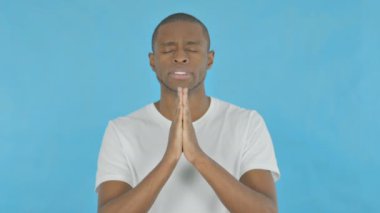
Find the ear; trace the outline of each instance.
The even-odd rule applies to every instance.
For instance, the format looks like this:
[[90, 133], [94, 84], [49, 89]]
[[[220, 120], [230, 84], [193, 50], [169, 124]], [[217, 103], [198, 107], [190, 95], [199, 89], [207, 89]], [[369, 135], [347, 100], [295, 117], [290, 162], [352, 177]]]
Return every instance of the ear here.
[[155, 70], [155, 63], [154, 54], [155, 53], [151, 52], [148, 54], [150, 66], [151, 67], [154, 72]]
[[214, 60], [215, 53], [212, 49], [211, 51], [208, 51], [207, 56], [208, 54], [207, 58], [208, 57], [207, 69], [210, 69], [212, 67]]

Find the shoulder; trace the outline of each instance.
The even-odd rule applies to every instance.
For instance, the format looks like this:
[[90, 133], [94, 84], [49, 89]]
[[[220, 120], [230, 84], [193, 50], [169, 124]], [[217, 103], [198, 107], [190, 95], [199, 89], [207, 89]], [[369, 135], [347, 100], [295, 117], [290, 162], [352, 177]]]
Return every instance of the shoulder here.
[[216, 112], [217, 110], [218, 116], [222, 116], [226, 118], [231, 121], [235, 121], [234, 120], [242, 122], [253, 123], [258, 123], [263, 121], [263, 119], [259, 112], [258, 112], [254, 109], [249, 109], [242, 107], [236, 105], [217, 98], [212, 97], [213, 102], [214, 100], [215, 108]]
[[129, 126], [144, 125], [144, 123], [151, 122], [153, 118], [152, 113], [153, 103], [151, 103], [141, 108], [126, 115], [120, 116], [109, 121], [110, 125], [112, 125], [118, 128], [127, 127]]

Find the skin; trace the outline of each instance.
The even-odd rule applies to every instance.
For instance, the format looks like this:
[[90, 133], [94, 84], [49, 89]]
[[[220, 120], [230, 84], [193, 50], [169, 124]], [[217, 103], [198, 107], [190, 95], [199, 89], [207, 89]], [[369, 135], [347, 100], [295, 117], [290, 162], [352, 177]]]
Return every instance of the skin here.
[[[161, 114], [171, 120], [172, 124], [169, 133], [169, 138], [166, 151], [162, 159], [157, 165], [136, 187], [132, 188], [129, 184], [118, 181], [108, 181], [100, 184], [98, 194], [98, 212], [147, 212], [154, 202], [162, 188], [172, 173], [181, 155], [184, 154], [185, 158], [190, 162], [210, 185], [218, 197], [230, 212], [277, 212], [277, 206], [275, 186], [270, 172], [265, 170], [252, 170], [247, 172], [238, 180], [220, 165], [208, 156], [199, 146], [192, 122], [198, 119], [205, 114], [210, 104], [210, 98], [205, 95], [204, 81], [207, 70], [212, 66], [214, 58], [214, 52], [207, 49], [207, 41], [200, 26], [195, 23], [183, 21], [177, 21], [160, 26], [154, 48], [154, 52], [149, 54], [151, 68], [156, 74], [161, 86], [161, 99], [154, 104]], [[189, 72], [185, 79], [179, 79], [172, 73], [177, 70]]]

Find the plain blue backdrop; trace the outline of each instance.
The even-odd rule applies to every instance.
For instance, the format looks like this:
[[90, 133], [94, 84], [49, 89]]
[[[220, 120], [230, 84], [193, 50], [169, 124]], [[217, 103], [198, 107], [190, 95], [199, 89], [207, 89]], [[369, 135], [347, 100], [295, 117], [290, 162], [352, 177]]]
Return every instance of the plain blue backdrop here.
[[375, 212], [380, 210], [377, 194], [379, 190], [380, 112], [380, 29], [379, 0], [348, 1], [305, 0], [279, 1], [187, 1], [65, 0], [0, 0], [0, 212], [96, 212], [97, 198], [94, 188], [97, 156], [105, 128], [109, 120], [129, 113], [159, 98], [159, 85], [147, 62], [152, 31], [160, 20], [173, 12], [188, 12], [198, 17], [208, 26], [216, 55], [214, 67], [209, 71], [206, 83], [208, 94], [244, 107], [258, 110], [265, 119], [272, 135], [282, 176], [277, 185], [280, 212]]

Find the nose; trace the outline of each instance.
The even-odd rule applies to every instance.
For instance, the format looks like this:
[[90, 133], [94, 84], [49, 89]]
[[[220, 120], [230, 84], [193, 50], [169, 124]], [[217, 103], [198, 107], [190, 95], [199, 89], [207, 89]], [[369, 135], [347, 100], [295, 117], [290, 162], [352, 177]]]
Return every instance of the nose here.
[[177, 54], [174, 55], [173, 60], [174, 63], [181, 63], [185, 64], [189, 62], [189, 59], [186, 53], [184, 52], [186, 51], [177, 51]]

